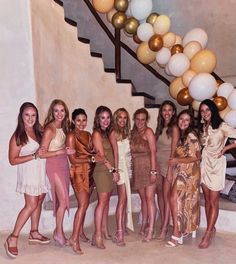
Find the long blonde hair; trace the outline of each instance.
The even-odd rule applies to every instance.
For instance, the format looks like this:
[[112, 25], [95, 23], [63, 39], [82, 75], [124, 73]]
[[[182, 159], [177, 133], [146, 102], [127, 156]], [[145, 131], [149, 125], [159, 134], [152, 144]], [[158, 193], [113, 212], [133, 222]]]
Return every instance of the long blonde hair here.
[[53, 114], [54, 108], [57, 105], [62, 105], [64, 107], [65, 111], [65, 117], [62, 122], [62, 128], [65, 134], [68, 133], [70, 124], [69, 117], [69, 111], [67, 106], [64, 101], [63, 101], [59, 99], [54, 99], [51, 103], [49, 108], [48, 111], [46, 118], [44, 122], [44, 128], [49, 124], [53, 122], [55, 119]]
[[[113, 115], [114, 125], [114, 130], [117, 141], [121, 141], [122, 139], [129, 138], [130, 136], [130, 131], [131, 127], [129, 114], [127, 110], [124, 108], [120, 108], [116, 110]], [[125, 127], [123, 128], [125, 129], [120, 129], [120, 128], [117, 122], [118, 120], [118, 118], [121, 113], [125, 113], [127, 116], [127, 122]]]

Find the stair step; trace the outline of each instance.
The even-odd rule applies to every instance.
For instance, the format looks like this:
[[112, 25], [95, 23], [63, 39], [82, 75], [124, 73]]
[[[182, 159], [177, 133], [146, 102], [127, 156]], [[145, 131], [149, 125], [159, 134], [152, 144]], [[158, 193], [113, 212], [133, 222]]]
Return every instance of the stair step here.
[[160, 104], [154, 103], [152, 104], [145, 104], [145, 108], [160, 108]]
[[231, 160], [227, 161], [227, 168], [231, 168], [236, 167], [236, 160]]

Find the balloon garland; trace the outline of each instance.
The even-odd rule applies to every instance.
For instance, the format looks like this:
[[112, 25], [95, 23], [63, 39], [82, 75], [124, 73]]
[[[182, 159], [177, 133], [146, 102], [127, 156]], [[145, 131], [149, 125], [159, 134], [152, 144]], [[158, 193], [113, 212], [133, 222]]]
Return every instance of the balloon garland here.
[[216, 56], [213, 51], [206, 48], [208, 40], [208, 36], [204, 29], [199, 28], [195, 28], [186, 33], [183, 38], [170, 31], [171, 21], [167, 15], [152, 12], [153, 5], [152, 0], [91, 0], [96, 12], [105, 13], [109, 22], [116, 28], [123, 29], [127, 36], [132, 37], [134, 42], [138, 45], [136, 52], [139, 61], [144, 64], [149, 64], [155, 61], [160, 67], [165, 68], [165, 74], [176, 77], [172, 81], [169, 87], [170, 96], [176, 100], [182, 106], [192, 105], [193, 109], [197, 111], [202, 100], [207, 99], [212, 99], [216, 104], [220, 112], [221, 117], [232, 126], [236, 128], [236, 90], [231, 83], [223, 83], [219, 80], [216, 80], [211, 74], [215, 69], [217, 61]]

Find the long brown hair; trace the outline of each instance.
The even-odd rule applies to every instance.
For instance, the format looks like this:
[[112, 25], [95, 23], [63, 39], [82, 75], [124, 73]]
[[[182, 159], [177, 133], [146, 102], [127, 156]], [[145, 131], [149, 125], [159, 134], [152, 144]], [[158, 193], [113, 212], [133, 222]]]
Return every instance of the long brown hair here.
[[48, 111], [47, 116], [44, 122], [44, 128], [49, 124], [53, 122], [55, 119], [53, 114], [54, 108], [57, 105], [62, 105], [64, 107], [65, 111], [65, 117], [62, 122], [62, 128], [65, 134], [69, 131], [70, 124], [69, 117], [69, 111], [67, 106], [64, 101], [63, 101], [59, 99], [54, 99], [51, 103]]
[[[113, 115], [114, 125], [114, 129], [116, 137], [117, 140], [120, 141], [130, 136], [130, 130], [131, 126], [130, 123], [130, 119], [128, 111], [124, 108], [120, 108], [116, 110]], [[118, 120], [118, 118], [121, 113], [125, 113], [127, 116], [127, 121], [126, 125], [123, 130], [121, 130], [117, 122]]]
[[171, 101], [169, 100], [167, 100], [163, 101], [159, 109], [159, 112], [157, 120], [157, 126], [155, 134], [157, 139], [160, 135], [161, 135], [165, 126], [165, 121], [162, 115], [162, 113], [164, 106], [168, 105], [172, 107], [174, 113], [170, 120], [169, 124], [168, 122], [166, 133], [169, 138], [172, 132], [173, 125], [176, 124], [177, 113], [175, 104]]
[[26, 132], [22, 116], [26, 108], [33, 108], [36, 112], [36, 120], [34, 126], [33, 124], [33, 129], [38, 143], [40, 144], [42, 137], [42, 131], [41, 126], [39, 122], [39, 117], [38, 110], [34, 104], [30, 102], [26, 102], [21, 105], [18, 116], [18, 121], [16, 129], [14, 133], [16, 140], [17, 147], [18, 146], [27, 144], [28, 141], [28, 137]]
[[[98, 107], [97, 108], [95, 114], [93, 126], [93, 130], [97, 130], [99, 133], [104, 134], [109, 135], [113, 129], [113, 118], [111, 110], [107, 107], [102, 105]], [[102, 130], [100, 124], [100, 114], [104, 112], [108, 112], [110, 117], [110, 123], [106, 130], [107, 131], [103, 131]]]

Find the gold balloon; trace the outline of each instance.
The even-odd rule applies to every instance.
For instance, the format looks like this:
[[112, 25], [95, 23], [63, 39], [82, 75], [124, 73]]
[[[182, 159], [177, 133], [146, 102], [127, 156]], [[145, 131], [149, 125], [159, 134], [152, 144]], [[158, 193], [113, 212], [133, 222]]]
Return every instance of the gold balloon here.
[[184, 48], [183, 47], [181, 44], [175, 44], [171, 49], [171, 55], [173, 55], [179, 53], [183, 53]]
[[118, 12], [114, 14], [112, 18], [112, 24], [116, 29], [120, 29], [123, 28], [127, 17], [126, 18], [126, 14], [122, 12]]
[[184, 83], [183, 85], [182, 78], [180, 77], [178, 77], [174, 79], [171, 83], [169, 87], [169, 92], [171, 97], [175, 99], [177, 99], [177, 96], [180, 90], [183, 90], [181, 89], [185, 88]]
[[205, 49], [198, 52], [192, 57], [191, 61], [190, 68], [197, 73], [212, 73], [216, 66], [216, 58], [215, 54], [211, 51], [207, 49]]
[[114, 4], [114, 0], [93, 0], [92, 3], [96, 11], [102, 13], [106, 13], [108, 12], [113, 8]]
[[142, 42], [137, 35], [138, 34], [134, 34], [133, 37], [133, 41], [138, 44], [142, 43]]
[[155, 61], [156, 53], [157, 52], [153, 52], [150, 48], [149, 49], [148, 42], [142, 42], [138, 47], [136, 51], [137, 57], [140, 62], [144, 64], [149, 64]]
[[216, 81], [217, 87], [224, 83], [222, 80], [218, 79]]
[[156, 52], [160, 50], [163, 46], [163, 41], [162, 36], [158, 34], [155, 34], [149, 39], [148, 43], [149, 47], [151, 50]]
[[152, 13], [147, 17], [146, 22], [152, 25], [154, 24], [156, 20], [159, 15], [158, 13], [154, 12]]
[[190, 96], [188, 88], [186, 88], [188, 87], [184, 88], [181, 90], [179, 92], [177, 96], [177, 101], [180, 105], [185, 106], [192, 104], [193, 100], [194, 99]]
[[124, 12], [127, 10], [129, 4], [128, 0], [115, 0], [114, 5], [114, 7], [117, 11]]
[[124, 26], [124, 30], [129, 34], [135, 34], [137, 31], [137, 29], [139, 25], [139, 21], [133, 17], [131, 17], [127, 19]]
[[221, 96], [216, 96], [213, 100], [217, 107], [219, 111], [223, 111], [227, 106], [227, 99], [225, 97]]

